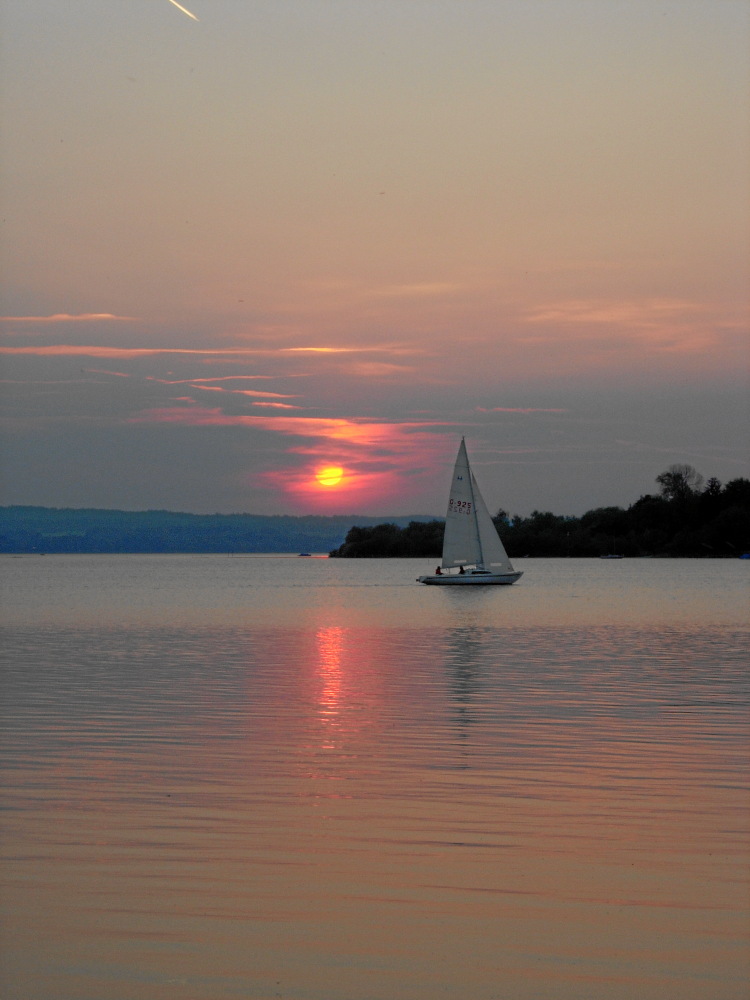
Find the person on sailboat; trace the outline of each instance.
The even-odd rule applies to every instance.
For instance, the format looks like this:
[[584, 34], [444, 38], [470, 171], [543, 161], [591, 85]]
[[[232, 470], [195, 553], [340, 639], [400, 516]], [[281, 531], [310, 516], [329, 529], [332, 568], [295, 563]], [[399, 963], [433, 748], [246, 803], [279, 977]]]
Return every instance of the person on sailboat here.
[[464, 567], [462, 566], [460, 566], [459, 573], [459, 575], [464, 575], [465, 573]]
[[436, 566], [435, 575], [442, 575], [442, 571], [440, 566], [438, 564], [437, 568]]

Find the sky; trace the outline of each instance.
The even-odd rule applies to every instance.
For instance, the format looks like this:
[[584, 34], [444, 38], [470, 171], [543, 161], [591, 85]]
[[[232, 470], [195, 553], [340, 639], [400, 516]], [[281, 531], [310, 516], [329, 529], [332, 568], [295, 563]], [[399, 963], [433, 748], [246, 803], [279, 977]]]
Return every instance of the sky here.
[[750, 4], [741, 0], [198, 0], [179, 5], [172, 0], [2, 0], [1, 255], [2, 259], [0, 504], [264, 514], [444, 514], [454, 454], [463, 435], [489, 509], [525, 515], [536, 509], [574, 516], [599, 506], [626, 506], [658, 489], [654, 478], [675, 462], [724, 481], [748, 476], [748, 297], [750, 279]]

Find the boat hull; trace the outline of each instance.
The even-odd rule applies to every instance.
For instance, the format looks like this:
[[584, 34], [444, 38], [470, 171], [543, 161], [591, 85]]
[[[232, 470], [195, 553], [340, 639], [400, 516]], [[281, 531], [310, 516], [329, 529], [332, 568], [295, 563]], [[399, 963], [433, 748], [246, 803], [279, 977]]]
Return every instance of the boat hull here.
[[513, 571], [515, 572], [499, 574], [479, 573], [428, 575], [417, 578], [417, 582], [428, 585], [451, 586], [467, 586], [510, 585], [514, 583], [523, 575], [523, 571]]

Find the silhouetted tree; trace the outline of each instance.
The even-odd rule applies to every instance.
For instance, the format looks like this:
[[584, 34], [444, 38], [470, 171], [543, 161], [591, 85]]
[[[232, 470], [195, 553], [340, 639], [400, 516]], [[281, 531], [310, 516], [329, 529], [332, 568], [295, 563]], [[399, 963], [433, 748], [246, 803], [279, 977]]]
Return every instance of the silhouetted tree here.
[[656, 477], [656, 482], [660, 485], [663, 498], [669, 501], [684, 499], [699, 491], [703, 483], [703, 476], [692, 466], [688, 464], [674, 464], [666, 471]]

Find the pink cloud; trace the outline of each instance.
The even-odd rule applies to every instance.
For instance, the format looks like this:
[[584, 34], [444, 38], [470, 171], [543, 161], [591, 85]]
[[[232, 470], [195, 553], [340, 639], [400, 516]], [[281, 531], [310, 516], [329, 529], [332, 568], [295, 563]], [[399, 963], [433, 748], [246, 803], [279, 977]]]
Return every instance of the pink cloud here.
[[[264, 420], [265, 429], [312, 439], [286, 450], [307, 460], [302, 464], [266, 472], [261, 479], [269, 486], [281, 489], [298, 502], [299, 508], [334, 512], [352, 510], [363, 504], [405, 502], [423, 488], [425, 479], [434, 477], [435, 470], [453, 450], [456, 436], [446, 439], [447, 423], [434, 421], [391, 423], [361, 418], [339, 419], [304, 417], [277, 417]], [[318, 468], [329, 465], [341, 466], [345, 471], [343, 481], [332, 490], [322, 488], [314, 476]]]
[[[255, 478], [266, 485], [280, 489], [314, 509], [352, 509], [348, 504], [398, 497], [401, 502], [422, 486], [426, 476], [433, 477], [436, 469], [454, 452], [455, 435], [446, 421], [430, 420], [391, 423], [369, 418], [331, 418], [258, 414], [228, 415], [220, 409], [196, 406], [145, 409], [129, 418], [128, 423], [156, 423], [188, 426], [247, 427], [307, 440], [286, 448], [288, 456], [298, 456], [285, 468], [268, 470]], [[322, 465], [338, 465], [346, 470], [345, 480], [334, 490], [321, 490], [314, 473]], [[287, 410], [289, 404], [270, 404]]]

